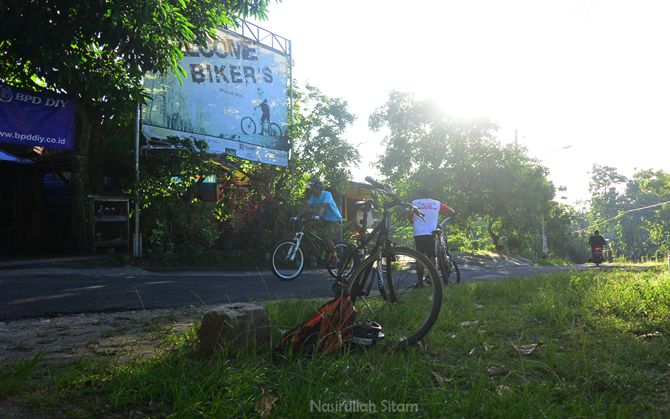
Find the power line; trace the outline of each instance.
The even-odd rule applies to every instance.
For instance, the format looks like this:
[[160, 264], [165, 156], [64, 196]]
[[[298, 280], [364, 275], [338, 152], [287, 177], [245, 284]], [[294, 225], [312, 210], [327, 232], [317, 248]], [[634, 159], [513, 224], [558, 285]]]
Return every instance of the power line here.
[[626, 214], [630, 213], [644, 210], [664, 205], [670, 203], [670, 201], [663, 202], [647, 206], [628, 210], [620, 213], [613, 217], [607, 220], [597, 223], [586, 228], [577, 230], [570, 233], [571, 234], [582, 232], [593, 228], [600, 225], [605, 224], [613, 220], [620, 218]]

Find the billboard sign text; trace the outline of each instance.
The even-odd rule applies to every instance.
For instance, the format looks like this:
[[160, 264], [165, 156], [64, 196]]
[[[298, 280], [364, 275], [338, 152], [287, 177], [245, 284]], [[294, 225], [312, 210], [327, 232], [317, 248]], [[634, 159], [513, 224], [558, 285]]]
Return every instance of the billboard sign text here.
[[189, 137], [208, 141], [210, 152], [230, 154], [250, 160], [279, 165], [287, 165], [289, 144], [287, 135], [288, 119], [288, 103], [287, 90], [289, 61], [287, 56], [246, 38], [225, 30], [218, 30], [216, 39], [203, 46], [191, 45], [183, 51], [184, 57], [179, 64], [187, 75], [181, 80], [175, 75], [146, 74], [144, 85], [151, 98], [142, 109], [142, 131], [149, 138], [165, 138], [169, 136]]

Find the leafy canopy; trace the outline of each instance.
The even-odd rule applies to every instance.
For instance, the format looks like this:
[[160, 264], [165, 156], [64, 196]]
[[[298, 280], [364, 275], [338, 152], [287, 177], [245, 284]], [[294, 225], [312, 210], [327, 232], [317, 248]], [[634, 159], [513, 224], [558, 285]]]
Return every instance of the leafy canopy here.
[[202, 43], [214, 34], [216, 27], [235, 25], [238, 19], [250, 16], [265, 18], [269, 0], [109, 0], [92, 1], [70, 0], [5, 0], [0, 3], [0, 14], [3, 18], [0, 27], [0, 81], [19, 87], [63, 91], [87, 103], [114, 109], [129, 105], [131, 110], [137, 101], [142, 99], [142, 76], [149, 71], [163, 72], [177, 68], [177, 62], [182, 57], [181, 48], [186, 43]]
[[371, 115], [369, 122], [371, 129], [385, 132], [384, 148], [378, 162], [381, 174], [412, 198], [418, 188], [427, 189], [437, 199], [443, 200], [463, 214], [461, 221], [467, 229], [479, 230], [478, 224], [482, 223], [495, 248], [504, 237], [510, 247], [516, 249], [530, 248], [539, 242], [540, 215], [554, 214], [560, 218], [560, 211], [550, 205], [556, 189], [547, 178], [548, 170], [528, 155], [525, 149], [514, 144], [502, 145], [496, 140], [497, 126], [487, 118], [460, 120], [447, 116], [431, 101], [417, 99], [410, 93], [392, 92], [386, 103]]

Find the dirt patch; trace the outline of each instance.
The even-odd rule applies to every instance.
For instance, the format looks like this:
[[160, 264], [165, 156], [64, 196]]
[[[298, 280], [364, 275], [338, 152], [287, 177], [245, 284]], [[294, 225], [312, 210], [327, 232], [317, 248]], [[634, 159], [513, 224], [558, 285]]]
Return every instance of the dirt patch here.
[[[169, 310], [130, 311], [111, 313], [91, 313], [50, 318], [31, 319], [7, 322], [0, 322], [0, 368], [22, 360], [30, 360], [41, 355], [38, 366], [61, 366], [67, 369], [67, 364], [87, 356], [111, 356], [120, 363], [133, 359], [150, 359], [172, 348], [172, 342], [166, 337], [188, 332], [195, 323], [199, 323], [206, 312], [226, 309], [230, 304], [212, 306]], [[10, 399], [0, 400], [0, 417], [41, 419], [61, 416]]]
[[41, 354], [40, 364], [66, 363], [88, 355], [114, 355], [121, 361], [134, 357], [150, 357], [158, 354], [169, 346], [166, 337], [177, 332], [186, 332], [201, 316], [203, 312], [214, 308], [202, 309], [160, 310], [83, 314], [49, 318], [32, 319], [7, 322], [0, 322], [0, 365], [33, 358]]

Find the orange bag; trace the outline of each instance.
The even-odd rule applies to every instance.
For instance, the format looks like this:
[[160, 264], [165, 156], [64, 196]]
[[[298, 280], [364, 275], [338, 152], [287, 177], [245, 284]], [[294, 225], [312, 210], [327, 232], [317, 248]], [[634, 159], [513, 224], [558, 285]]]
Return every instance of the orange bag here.
[[331, 353], [335, 351], [351, 339], [351, 328], [355, 318], [356, 312], [349, 296], [341, 296], [330, 301], [320, 307], [314, 315], [302, 324], [292, 329], [285, 334], [274, 350], [279, 351], [288, 351], [294, 353], [307, 353], [316, 351], [324, 353]]

